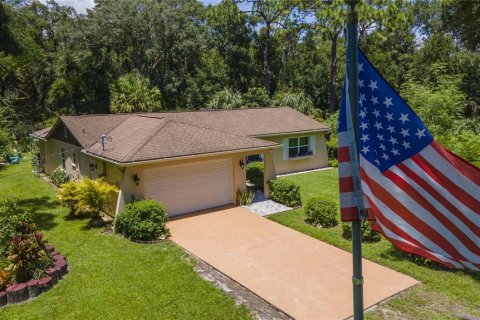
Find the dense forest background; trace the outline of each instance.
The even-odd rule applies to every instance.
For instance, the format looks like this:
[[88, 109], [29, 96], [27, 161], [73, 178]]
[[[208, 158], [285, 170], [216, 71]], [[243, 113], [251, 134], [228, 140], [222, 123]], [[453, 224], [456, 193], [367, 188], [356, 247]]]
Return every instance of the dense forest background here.
[[[302, 0], [290, 1], [268, 0], [224, 0], [216, 6], [207, 6], [196, 0], [95, 0], [95, 7], [83, 15], [48, 0], [46, 5], [36, 1], [0, 0], [0, 151], [7, 154], [14, 148], [23, 149], [28, 143], [28, 132], [51, 125], [59, 115], [95, 113], [199, 109], [209, 108], [222, 109], [287, 105], [328, 124], [332, 129], [328, 141], [331, 159], [335, 158], [336, 120], [345, 67], [344, 29], [346, 8], [343, 0]], [[442, 144], [480, 167], [480, 1], [441, 0], [363, 0], [357, 8], [360, 16], [359, 33], [361, 48], [384, 76], [414, 108]]]

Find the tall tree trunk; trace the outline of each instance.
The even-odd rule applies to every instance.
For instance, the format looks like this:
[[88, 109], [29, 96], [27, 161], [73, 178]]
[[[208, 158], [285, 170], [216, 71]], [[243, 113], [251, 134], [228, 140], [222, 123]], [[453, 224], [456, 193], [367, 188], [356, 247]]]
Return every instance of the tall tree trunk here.
[[333, 113], [337, 108], [337, 85], [336, 81], [337, 71], [337, 49], [338, 33], [334, 33], [331, 43], [331, 64], [330, 77], [329, 90], [330, 94], [329, 101], [330, 99], [329, 111]]
[[265, 28], [265, 40], [263, 54], [263, 65], [264, 85], [266, 90], [269, 97], [271, 97], [271, 88], [270, 67], [270, 31], [271, 25], [270, 27], [270, 22], [267, 22]]

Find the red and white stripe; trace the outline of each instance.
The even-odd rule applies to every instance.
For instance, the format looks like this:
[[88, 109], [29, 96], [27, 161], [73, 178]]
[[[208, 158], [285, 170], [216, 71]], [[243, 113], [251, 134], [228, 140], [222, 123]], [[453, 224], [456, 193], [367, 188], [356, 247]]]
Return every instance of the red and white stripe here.
[[[375, 218], [374, 227], [399, 248], [405, 251], [426, 257], [444, 264], [450, 268], [480, 270], [480, 171], [464, 160], [454, 155], [434, 141], [430, 145], [414, 156], [394, 166], [383, 172], [360, 155], [360, 165], [361, 185], [364, 196], [368, 199], [369, 215]], [[339, 146], [339, 167], [341, 200], [342, 220], [349, 220], [347, 215], [356, 212], [354, 204], [346, 200], [353, 191], [352, 172], [348, 146]], [[339, 136], [339, 143], [348, 140]], [[338, 135], [347, 135], [345, 131]]]

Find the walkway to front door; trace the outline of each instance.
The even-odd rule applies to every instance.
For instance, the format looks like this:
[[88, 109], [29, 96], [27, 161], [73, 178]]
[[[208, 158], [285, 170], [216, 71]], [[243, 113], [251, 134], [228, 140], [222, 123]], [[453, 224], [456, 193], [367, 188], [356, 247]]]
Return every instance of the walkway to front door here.
[[[201, 212], [179, 217], [169, 222], [173, 241], [291, 316], [297, 319], [345, 319], [353, 314], [352, 303], [352, 261], [351, 254], [238, 207], [222, 207], [213, 210]], [[370, 261], [363, 260], [364, 282], [364, 304], [367, 308], [418, 283], [416, 280]]]

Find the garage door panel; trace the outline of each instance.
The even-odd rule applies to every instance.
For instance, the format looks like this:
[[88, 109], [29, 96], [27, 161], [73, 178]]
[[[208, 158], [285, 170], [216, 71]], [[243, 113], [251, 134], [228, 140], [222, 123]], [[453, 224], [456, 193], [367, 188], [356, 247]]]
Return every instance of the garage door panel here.
[[184, 188], [197, 187], [205, 184], [205, 181], [208, 181], [209, 183], [228, 184], [232, 183], [230, 178], [227, 182], [226, 180], [225, 173], [226, 172], [209, 175], [208, 174], [196, 176], [194, 180], [192, 177], [180, 177], [177, 179], [172, 178], [159, 180], [150, 182], [145, 184], [146, 187], [158, 190], [168, 190], [174, 188]]
[[216, 160], [199, 162], [187, 164], [165, 166], [147, 169], [144, 172], [144, 180], [145, 196], [163, 202], [170, 216], [227, 204], [232, 203], [233, 187], [233, 182], [232, 163], [231, 159]]
[[[155, 177], [156, 180], [162, 182], [162, 186], [170, 187], [170, 184], [177, 185], [187, 185], [191, 183], [196, 183], [196, 181], [202, 181], [206, 180], [210, 181], [214, 180], [217, 181], [221, 181], [225, 179], [226, 170], [221, 171], [208, 171], [201, 174], [195, 174], [186, 175], [188, 174], [183, 174], [176, 176], [164, 177], [160, 178]], [[156, 182], [151, 182], [154, 183]]]
[[[145, 170], [152, 176], [165, 178], [166, 177], [170, 177], [171, 175], [170, 171], [175, 171], [176, 175], [180, 175], [199, 174], [199, 168], [200, 164], [189, 164], [187, 165], [180, 165], [168, 166], [169, 170], [168, 171], [164, 170], [149, 169]], [[202, 172], [209, 171], [222, 171], [222, 169], [229, 170], [231, 169], [231, 162], [230, 160], [227, 162], [222, 162], [212, 161], [216, 163], [210, 164], [202, 165]]]

